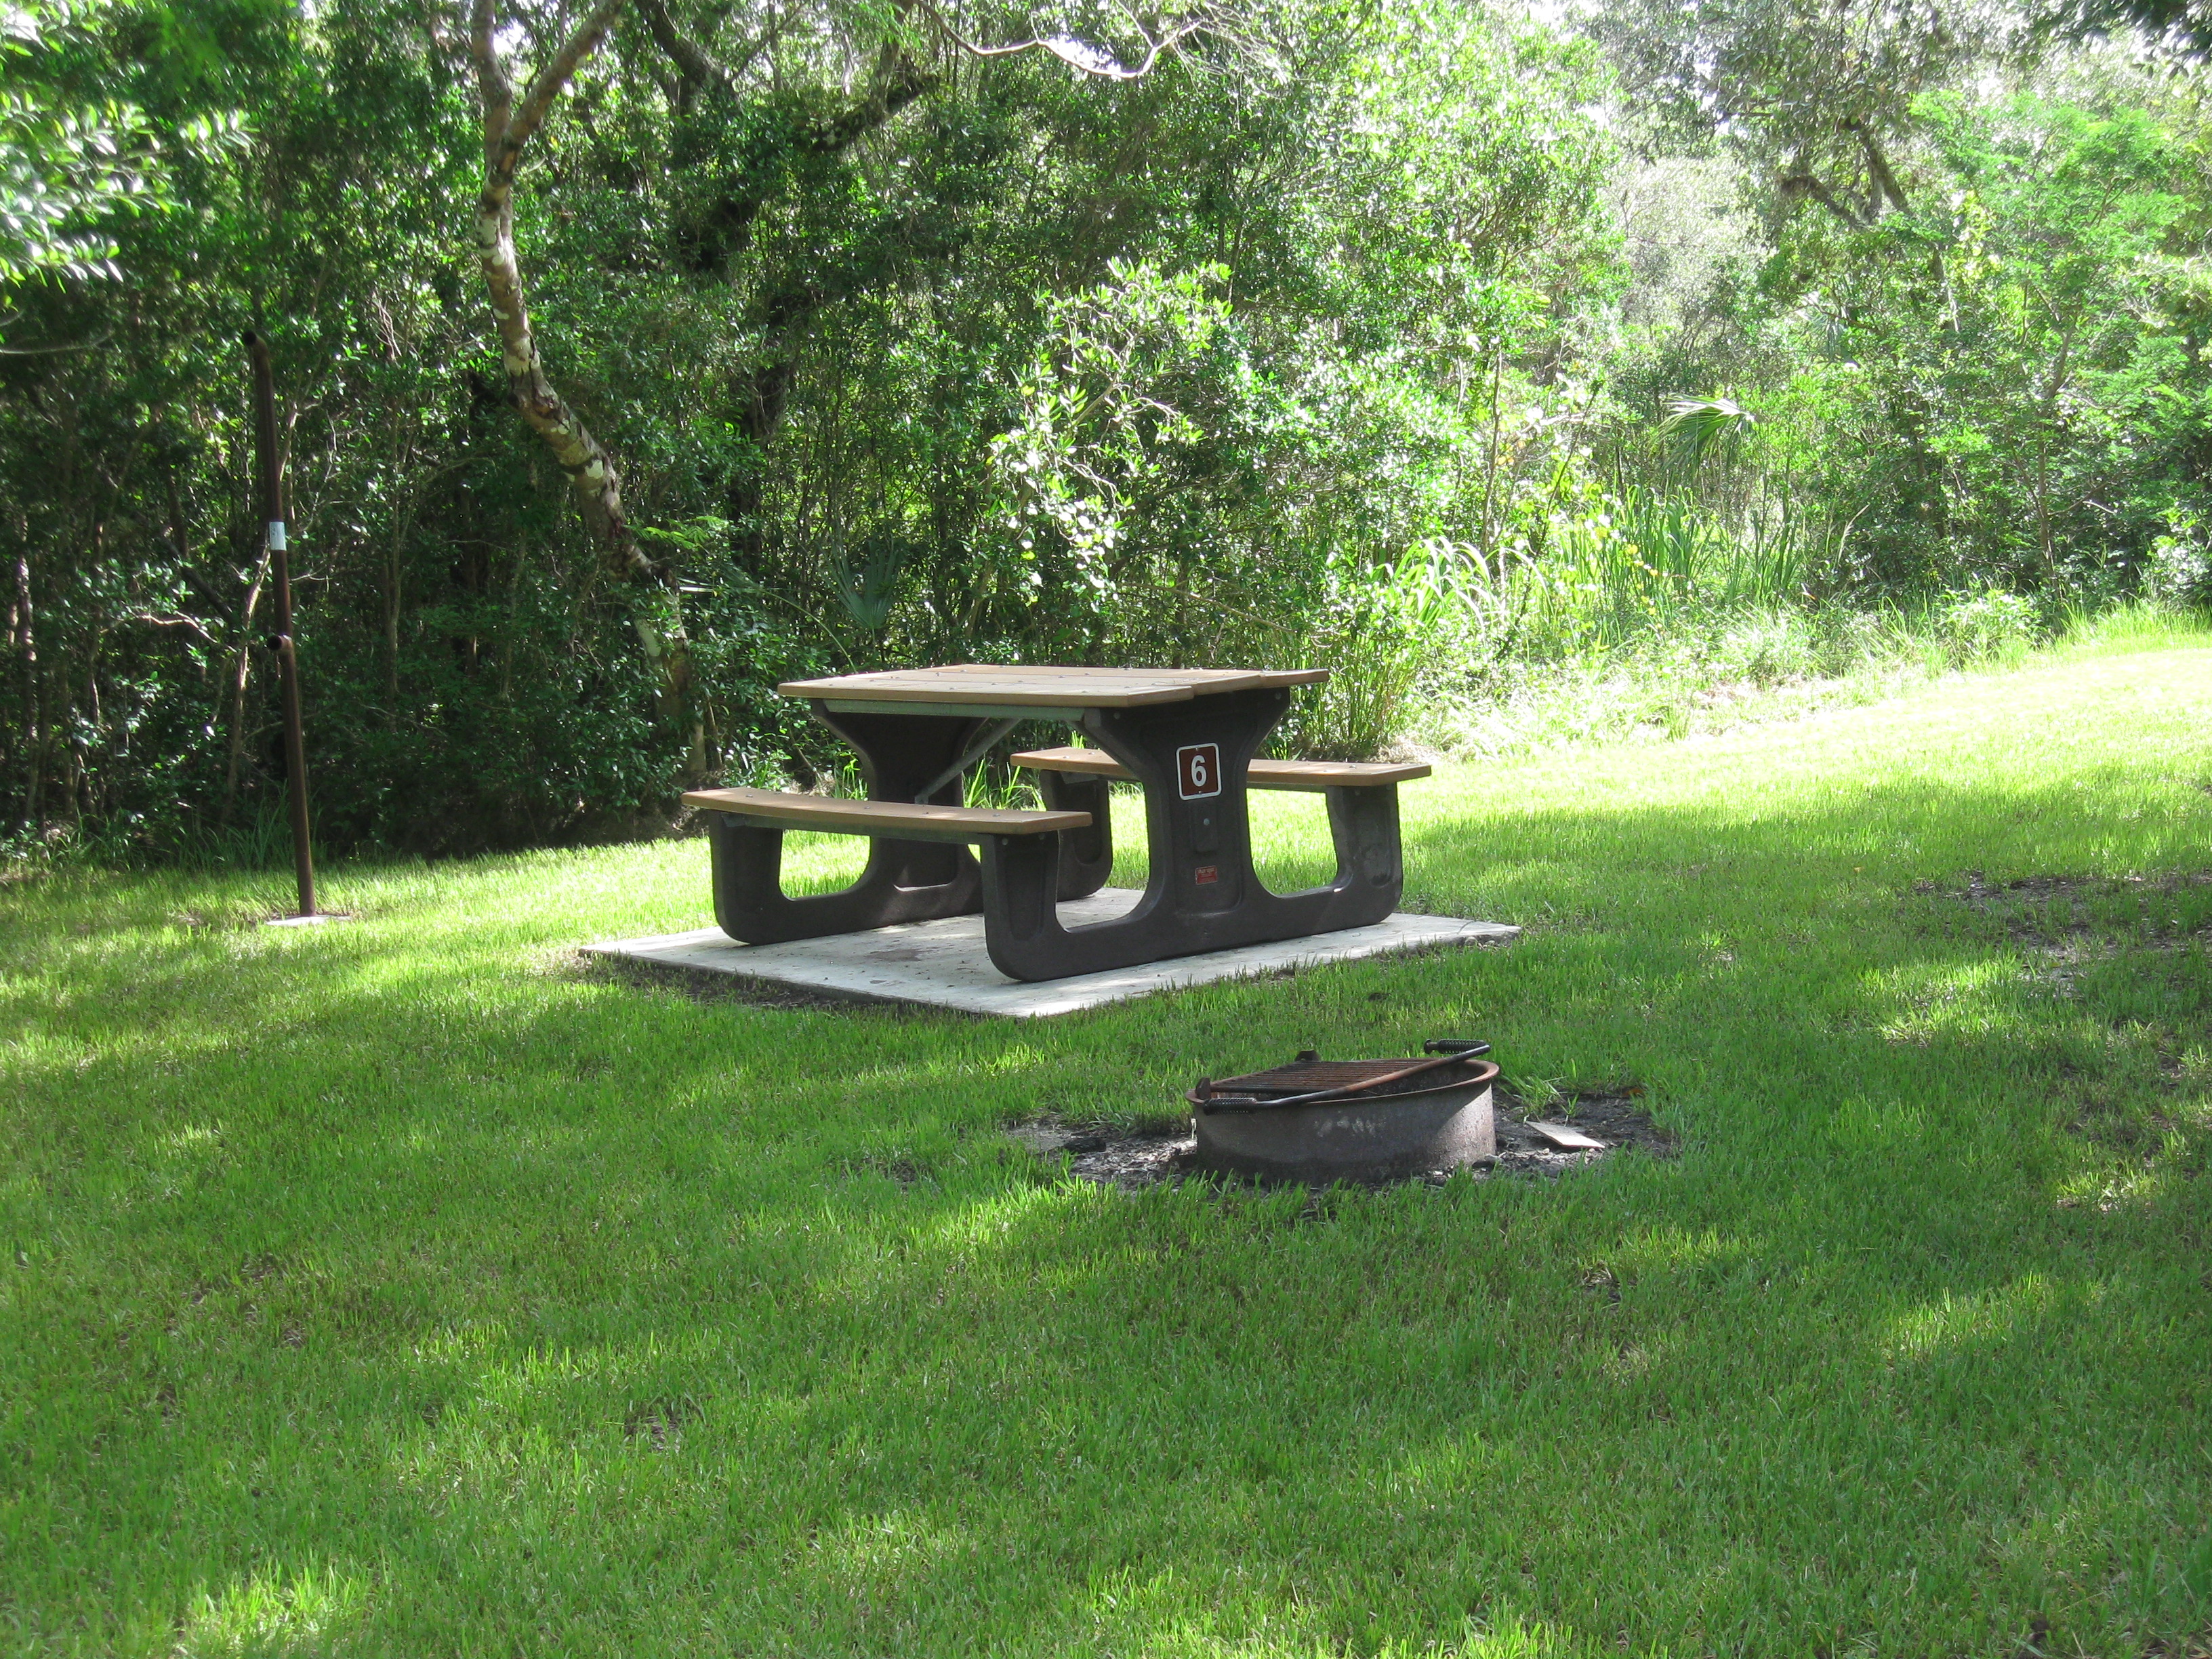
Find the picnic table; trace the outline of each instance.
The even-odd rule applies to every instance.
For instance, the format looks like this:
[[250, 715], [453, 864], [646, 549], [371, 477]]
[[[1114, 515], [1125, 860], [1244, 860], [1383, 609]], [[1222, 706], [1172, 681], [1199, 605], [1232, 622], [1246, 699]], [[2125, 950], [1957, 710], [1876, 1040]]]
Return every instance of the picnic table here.
[[[733, 939], [770, 944], [982, 911], [989, 957], [1010, 978], [1040, 981], [1363, 926], [1389, 915], [1403, 889], [1396, 784], [1428, 775], [1428, 767], [1255, 760], [1255, 752], [1287, 709], [1292, 688], [1326, 680], [1328, 671], [1158, 670], [962, 665], [832, 677], [781, 684], [855, 750], [868, 793], [864, 801], [744, 787], [691, 791], [684, 800], [709, 814], [716, 922]], [[1254, 787], [1324, 792], [1339, 868], [1330, 884], [1290, 895], [1270, 892], [1253, 872], [1246, 793]], [[1062, 927], [1056, 907], [1103, 888], [1113, 860], [1108, 786], [1128, 779], [1143, 786], [1151, 860], [1148, 885], [1127, 915], [1086, 926]], [[1044, 811], [965, 807], [963, 775], [1023, 721], [1054, 721], [1078, 728], [1092, 745], [1029, 751], [1012, 758], [1037, 775]], [[857, 883], [838, 893], [792, 897], [781, 890], [781, 837], [793, 828], [860, 835], [872, 839], [869, 861]]]

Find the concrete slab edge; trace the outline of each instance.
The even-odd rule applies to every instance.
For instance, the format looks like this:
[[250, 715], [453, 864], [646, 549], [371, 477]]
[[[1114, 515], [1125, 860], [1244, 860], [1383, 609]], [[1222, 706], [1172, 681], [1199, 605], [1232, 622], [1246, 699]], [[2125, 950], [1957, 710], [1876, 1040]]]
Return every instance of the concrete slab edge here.
[[710, 927], [676, 934], [597, 942], [580, 946], [583, 954], [701, 974], [775, 993], [791, 993], [863, 1005], [916, 1006], [998, 1018], [1051, 1018], [1168, 991], [1262, 979], [1334, 964], [1431, 948], [1509, 942], [1521, 935], [1518, 926], [1400, 913], [1370, 927], [1175, 959], [1129, 969], [1048, 981], [913, 985], [892, 991], [855, 983], [850, 969], [730, 958], [746, 950]]

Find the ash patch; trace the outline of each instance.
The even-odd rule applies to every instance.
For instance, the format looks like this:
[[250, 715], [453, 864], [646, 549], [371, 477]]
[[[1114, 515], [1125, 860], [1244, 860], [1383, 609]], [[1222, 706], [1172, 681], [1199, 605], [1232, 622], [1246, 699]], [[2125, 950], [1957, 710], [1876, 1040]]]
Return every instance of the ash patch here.
[[2160, 931], [2159, 918], [2144, 915], [2142, 904], [2212, 885], [2212, 871], [2169, 872], [2156, 876], [2033, 876], [1992, 883], [1978, 870], [1966, 872], [1962, 888], [1946, 890], [1932, 880], [1916, 881], [1912, 890], [1919, 894], [1942, 894], [1996, 921], [2022, 943], [2046, 945], [2063, 939], [2084, 938], [2126, 925], [2120, 916], [2097, 916], [2075, 908], [2100, 902], [2108, 908], [2118, 908], [2112, 901], [2135, 899], [2139, 906], [2136, 921], [2154, 934]]
[[[1413, 1183], [1441, 1188], [1456, 1175], [1480, 1181], [1496, 1176], [1553, 1176], [1601, 1163], [1624, 1147], [1637, 1147], [1658, 1158], [1674, 1157], [1679, 1147], [1632, 1096], [1597, 1092], [1568, 1097], [1540, 1110], [1525, 1107], [1501, 1086], [1495, 1096], [1498, 1156], [1462, 1170], [1441, 1169], [1400, 1180], [1371, 1182], [1342, 1179], [1328, 1183], [1281, 1183], [1208, 1171], [1197, 1164], [1195, 1136], [1188, 1127], [1124, 1128], [1045, 1120], [1016, 1126], [1005, 1131], [1010, 1139], [1048, 1164], [1065, 1154], [1069, 1172], [1079, 1178], [1128, 1192], [1192, 1177], [1258, 1185], [1302, 1184], [1318, 1193], [1333, 1185], [1380, 1188]], [[1597, 1151], [1557, 1148], [1528, 1124], [1530, 1120], [1565, 1123], [1606, 1145]]]
[[1116, 1129], [1097, 1126], [1069, 1125], [1049, 1120], [1013, 1127], [1006, 1132], [1011, 1139], [1048, 1163], [1066, 1154], [1070, 1172], [1081, 1179], [1131, 1192], [1163, 1182], [1176, 1181], [1194, 1170], [1195, 1138], [1187, 1127]]
[[[1601, 1163], [1624, 1147], [1637, 1147], [1656, 1158], [1673, 1158], [1680, 1149], [1673, 1137], [1656, 1127], [1636, 1095], [1604, 1091], [1571, 1094], [1553, 1105], [1538, 1108], [1519, 1099], [1501, 1085], [1497, 1091], [1496, 1129], [1498, 1151], [1492, 1173], [1551, 1176]], [[1532, 1121], [1564, 1123], [1606, 1145], [1602, 1150], [1574, 1150], [1558, 1147], [1529, 1125]]]
[[1194, 1170], [1195, 1138], [1189, 1131], [1179, 1129], [1133, 1133], [1118, 1138], [1104, 1138], [1096, 1150], [1073, 1154], [1070, 1171], [1082, 1179], [1132, 1192], [1164, 1182], [1177, 1181]]

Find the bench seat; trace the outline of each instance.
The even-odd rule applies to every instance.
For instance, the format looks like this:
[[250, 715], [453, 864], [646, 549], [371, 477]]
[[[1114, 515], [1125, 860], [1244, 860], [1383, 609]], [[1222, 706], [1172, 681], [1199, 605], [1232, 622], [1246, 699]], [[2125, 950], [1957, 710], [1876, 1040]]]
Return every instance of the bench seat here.
[[[1394, 785], [1430, 776], [1432, 769], [1427, 763], [1364, 763], [1255, 759], [1249, 764], [1248, 787], [1258, 789], [1309, 791]], [[1061, 747], [1018, 753], [1011, 757], [1013, 764], [1028, 769], [1096, 776], [1128, 781], [1134, 775], [1106, 751], [1094, 748]]]
[[850, 799], [746, 787], [732, 787], [687, 792], [683, 803], [702, 811], [734, 815], [757, 823], [788, 828], [904, 840], [974, 843], [995, 836], [1031, 836], [1085, 829], [1093, 822], [1088, 811], [983, 809], [866, 799]]

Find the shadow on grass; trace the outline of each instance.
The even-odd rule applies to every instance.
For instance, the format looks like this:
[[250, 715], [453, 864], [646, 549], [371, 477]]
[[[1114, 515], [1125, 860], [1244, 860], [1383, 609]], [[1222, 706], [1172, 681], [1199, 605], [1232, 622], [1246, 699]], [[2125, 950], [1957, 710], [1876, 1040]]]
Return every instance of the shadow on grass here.
[[[1212, 988], [1037, 1025], [726, 1004], [544, 970], [574, 927], [550, 879], [520, 915], [415, 907], [308, 940], [165, 925], [173, 896], [18, 905], [8, 948], [7, 1282], [0, 1539], [18, 1638], [61, 1650], [1038, 1651], [1612, 1650], [2010, 1652], [2035, 1620], [2109, 1652], [2212, 1621], [2172, 1563], [2206, 1527], [2203, 1088], [2184, 1066], [2212, 1007], [2201, 949], [2123, 956], [2056, 993], [2002, 923], [1914, 882], [2207, 866], [2201, 821], [2093, 818], [2070, 779], [2036, 787], [1856, 787], [1812, 809], [1748, 815], [1717, 805], [1428, 817], [1408, 828], [1420, 908], [1526, 924], [1522, 944]], [[995, 1133], [1015, 1116], [1145, 1114], [1200, 1073], [1273, 1063], [1299, 1046], [1391, 1053], [1444, 1030], [1489, 1036], [1517, 1076], [1641, 1083], [1686, 1154], [1568, 1178], [1334, 1196], [1183, 1187], [1129, 1198], [1044, 1175]], [[2074, 1133], [2073, 1089], [2179, 1127], [2123, 1155]], [[2177, 889], [2180, 933], [2212, 916], [2212, 889]]]

